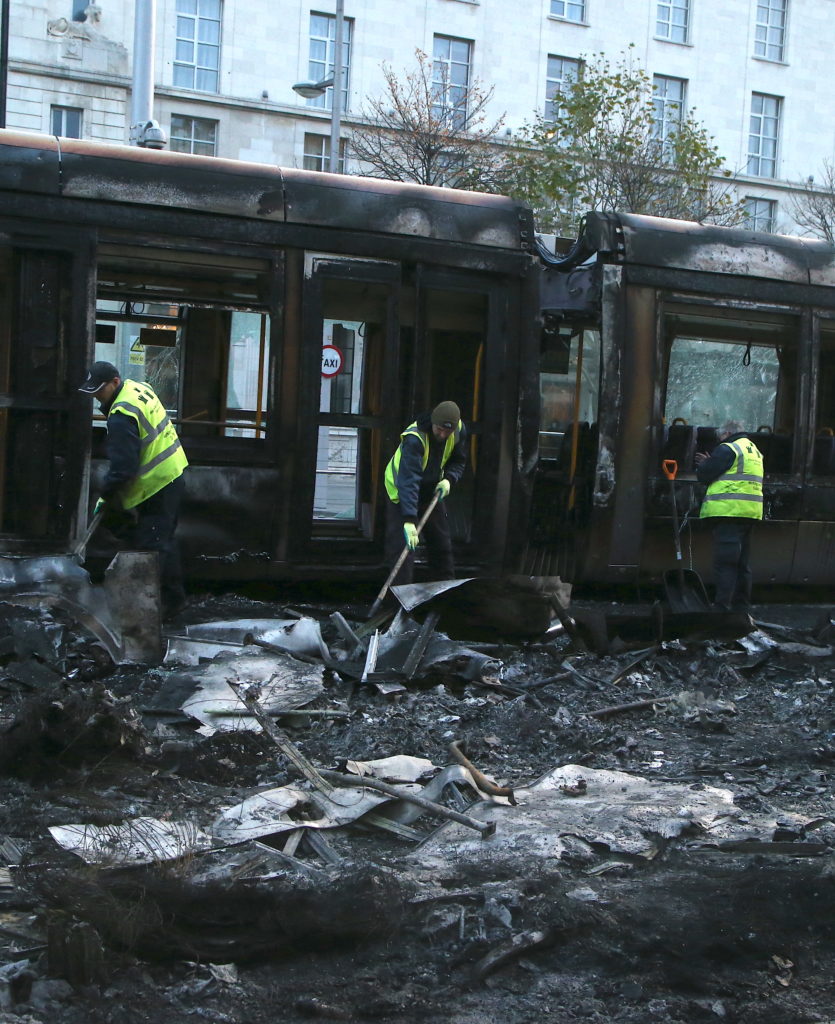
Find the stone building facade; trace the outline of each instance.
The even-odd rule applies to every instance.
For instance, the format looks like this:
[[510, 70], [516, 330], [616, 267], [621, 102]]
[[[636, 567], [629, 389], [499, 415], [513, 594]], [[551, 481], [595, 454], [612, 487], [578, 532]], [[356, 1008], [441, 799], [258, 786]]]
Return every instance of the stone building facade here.
[[[714, 138], [748, 205], [753, 228], [792, 231], [791, 193], [835, 155], [835, 120], [827, 92], [835, 37], [835, 0], [410, 0], [345, 0], [347, 77], [343, 134], [362, 111], [364, 99], [382, 92], [382, 63], [404, 73], [414, 67], [416, 48], [433, 57], [450, 82], [477, 80], [494, 91], [491, 114], [504, 115], [509, 134], [543, 109], [569, 80], [581, 58], [603, 52], [612, 60], [628, 50], [654, 79], [658, 121], [665, 131], [683, 109], [692, 109]], [[334, 52], [335, 0], [157, 0], [154, 115], [168, 135], [172, 148], [232, 158], [317, 169], [326, 166], [330, 124], [329, 97], [305, 101], [292, 90], [293, 82], [324, 77]], [[12, 128], [120, 143], [128, 141], [135, 3], [130, 0], [11, 0], [6, 124]]]

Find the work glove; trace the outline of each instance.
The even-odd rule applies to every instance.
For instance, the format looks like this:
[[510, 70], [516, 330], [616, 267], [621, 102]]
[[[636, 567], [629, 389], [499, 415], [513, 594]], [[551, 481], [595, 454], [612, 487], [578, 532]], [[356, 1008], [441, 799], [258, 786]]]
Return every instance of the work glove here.
[[410, 522], [405, 522], [403, 526], [403, 530], [407, 547], [412, 551], [414, 551], [418, 545], [419, 536], [414, 523]]
[[439, 500], [443, 500], [449, 495], [451, 484], [446, 478], [439, 481], [439, 482], [435, 490], [439, 497]]
[[104, 510], [107, 504], [106, 499], [101, 496], [97, 501], [94, 507], [93, 515], [96, 515], [100, 512]]

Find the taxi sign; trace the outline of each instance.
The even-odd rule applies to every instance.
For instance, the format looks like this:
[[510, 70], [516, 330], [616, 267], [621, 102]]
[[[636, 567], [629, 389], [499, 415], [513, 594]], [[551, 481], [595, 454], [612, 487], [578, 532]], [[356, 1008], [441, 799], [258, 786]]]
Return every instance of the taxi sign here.
[[340, 373], [343, 367], [343, 358], [341, 350], [335, 346], [331, 345], [325, 345], [322, 349], [322, 353], [321, 376], [328, 378], [333, 377]]

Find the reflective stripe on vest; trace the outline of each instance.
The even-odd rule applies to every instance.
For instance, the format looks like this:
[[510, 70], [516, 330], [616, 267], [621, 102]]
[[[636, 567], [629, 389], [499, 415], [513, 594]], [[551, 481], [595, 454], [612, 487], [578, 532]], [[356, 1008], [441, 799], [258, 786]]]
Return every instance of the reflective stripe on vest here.
[[154, 391], [146, 384], [129, 380], [125, 380], [116, 400], [109, 411], [108, 417], [116, 413], [129, 416], [137, 422], [140, 441], [140, 460], [138, 474], [119, 489], [119, 497], [125, 509], [132, 508], [146, 500], [182, 474], [188, 463], [175, 429]]
[[700, 511], [700, 518], [719, 517], [731, 517], [763, 519], [763, 458], [757, 446], [747, 438], [731, 442], [722, 442], [734, 452], [735, 458], [730, 468], [708, 486], [706, 495]]
[[[399, 503], [399, 471], [401, 455], [400, 444], [385, 470], [385, 485], [387, 493], [392, 502]], [[401, 434], [401, 443], [408, 436], [416, 436], [421, 442], [423, 447], [422, 470], [425, 470], [429, 460], [429, 440], [428, 435], [418, 430], [416, 421]], [[443, 477], [443, 468], [448, 461], [460, 437], [463, 422], [459, 420], [455, 429], [446, 440], [440, 464], [441, 473], [439, 480]]]

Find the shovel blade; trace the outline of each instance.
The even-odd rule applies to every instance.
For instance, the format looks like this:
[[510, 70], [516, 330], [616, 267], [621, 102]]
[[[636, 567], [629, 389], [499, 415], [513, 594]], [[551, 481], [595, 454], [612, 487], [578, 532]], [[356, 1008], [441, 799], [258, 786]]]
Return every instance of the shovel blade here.
[[688, 569], [672, 570], [665, 573], [664, 578], [665, 591], [668, 603], [674, 612], [702, 612], [711, 610], [711, 605], [700, 577], [694, 570]]

